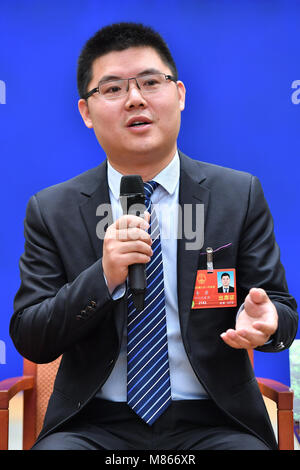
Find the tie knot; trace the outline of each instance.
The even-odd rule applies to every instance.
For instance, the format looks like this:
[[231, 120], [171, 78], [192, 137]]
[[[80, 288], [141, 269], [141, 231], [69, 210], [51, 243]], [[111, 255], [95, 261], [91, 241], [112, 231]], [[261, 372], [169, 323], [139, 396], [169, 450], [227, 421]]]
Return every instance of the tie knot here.
[[145, 198], [150, 199], [154, 191], [158, 186], [158, 183], [152, 180], [151, 181], [145, 182], [144, 183]]

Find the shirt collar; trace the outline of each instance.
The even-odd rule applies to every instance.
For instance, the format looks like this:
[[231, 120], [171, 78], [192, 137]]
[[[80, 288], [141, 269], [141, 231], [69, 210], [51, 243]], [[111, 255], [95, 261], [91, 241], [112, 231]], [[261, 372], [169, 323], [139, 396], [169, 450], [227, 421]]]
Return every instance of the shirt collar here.
[[[180, 162], [178, 152], [177, 150], [171, 162], [159, 173], [153, 179], [158, 183], [171, 195], [173, 194], [175, 190], [179, 180], [180, 168]], [[107, 160], [107, 173], [108, 183], [109, 187], [112, 192], [114, 197], [118, 200], [120, 193], [120, 185], [121, 179], [123, 175], [113, 168]]]

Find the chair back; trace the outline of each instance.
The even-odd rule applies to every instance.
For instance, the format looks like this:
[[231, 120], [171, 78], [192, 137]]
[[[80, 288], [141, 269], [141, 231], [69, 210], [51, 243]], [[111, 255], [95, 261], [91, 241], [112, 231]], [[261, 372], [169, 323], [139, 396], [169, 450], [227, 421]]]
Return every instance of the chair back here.
[[36, 364], [24, 358], [23, 367], [23, 375], [31, 375], [35, 377], [35, 388], [24, 392], [24, 409], [23, 446], [27, 449], [31, 447], [42, 429], [44, 418], [50, 396], [52, 392], [55, 378], [62, 357], [60, 357], [51, 363], [43, 364]]

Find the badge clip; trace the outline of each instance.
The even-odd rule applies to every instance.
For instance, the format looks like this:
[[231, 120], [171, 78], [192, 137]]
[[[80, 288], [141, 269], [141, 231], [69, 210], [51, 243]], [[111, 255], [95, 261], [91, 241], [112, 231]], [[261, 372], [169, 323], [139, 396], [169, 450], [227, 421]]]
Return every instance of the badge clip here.
[[211, 247], [207, 247], [206, 249], [207, 259], [207, 271], [208, 273], [212, 273], [214, 269], [213, 266], [213, 249]]

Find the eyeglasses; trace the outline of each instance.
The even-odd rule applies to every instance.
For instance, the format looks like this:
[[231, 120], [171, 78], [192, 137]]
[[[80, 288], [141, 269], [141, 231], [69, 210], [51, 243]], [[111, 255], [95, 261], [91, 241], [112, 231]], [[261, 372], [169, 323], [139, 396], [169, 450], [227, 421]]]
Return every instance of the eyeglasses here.
[[157, 93], [161, 91], [165, 86], [168, 82], [172, 81], [176, 83], [176, 79], [173, 76], [162, 73], [156, 73], [154, 74], [149, 74], [131, 78], [110, 80], [104, 81], [100, 81], [97, 88], [95, 88], [88, 92], [83, 98], [87, 100], [89, 97], [98, 92], [100, 96], [105, 99], [110, 100], [117, 99], [127, 94], [129, 89], [129, 81], [134, 79], [138, 88], [142, 93]]

